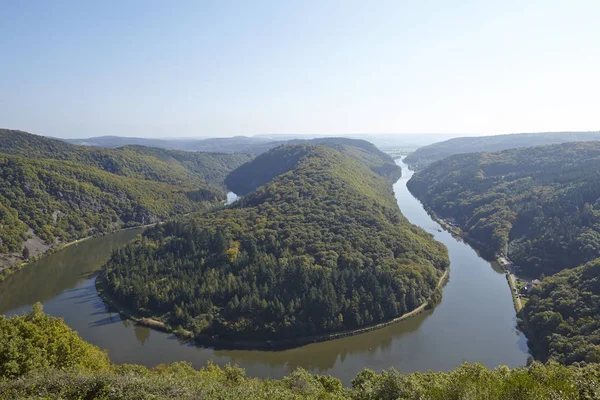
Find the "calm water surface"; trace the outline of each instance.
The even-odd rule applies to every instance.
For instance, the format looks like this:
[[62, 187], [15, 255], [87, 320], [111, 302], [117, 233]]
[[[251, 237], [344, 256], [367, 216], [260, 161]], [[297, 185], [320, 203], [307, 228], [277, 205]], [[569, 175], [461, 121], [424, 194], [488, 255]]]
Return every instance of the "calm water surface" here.
[[427, 215], [420, 203], [407, 191], [406, 182], [413, 174], [399, 160], [404, 176], [394, 186], [398, 204], [405, 216], [414, 224], [419, 225], [448, 247], [451, 263], [450, 280], [444, 289], [442, 302], [434, 310], [380, 330], [348, 338], [313, 344], [286, 351], [228, 351], [197, 347], [180, 341], [172, 335], [150, 330], [121, 319], [118, 314], [108, 312], [96, 293], [94, 284], [95, 273], [110, 254], [112, 248], [130, 241], [141, 230], [130, 230], [86, 241], [44, 258], [13, 275], [0, 285], [0, 312], [10, 315], [26, 312], [35, 301], [42, 301], [46, 312], [61, 317], [86, 340], [108, 351], [110, 358], [117, 363], [135, 363], [153, 366], [157, 364], [185, 360], [200, 368], [210, 359], [218, 364], [235, 363], [246, 369], [248, 376], [280, 377], [300, 366], [312, 372], [332, 374], [347, 383], [362, 369], [369, 368], [378, 371], [393, 367], [405, 372], [433, 370], [446, 371], [460, 364], [463, 360], [481, 362], [490, 367], [505, 365], [512, 367], [524, 365], [528, 354], [525, 337], [516, 330], [516, 317], [509, 288], [503, 274], [482, 258], [468, 245], [452, 237]]

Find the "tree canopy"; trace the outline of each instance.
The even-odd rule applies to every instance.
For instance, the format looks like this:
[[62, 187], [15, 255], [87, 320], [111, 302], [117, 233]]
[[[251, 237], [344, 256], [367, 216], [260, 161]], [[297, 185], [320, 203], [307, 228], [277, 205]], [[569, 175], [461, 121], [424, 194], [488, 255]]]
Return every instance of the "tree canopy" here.
[[435, 163], [415, 174], [407, 184], [411, 192], [440, 217], [453, 219], [469, 236], [491, 250], [504, 252], [529, 275], [550, 274], [565, 268], [571, 268], [600, 256], [600, 157], [600, 142], [578, 142], [556, 145], [507, 150], [495, 153], [477, 153], [456, 155]]
[[562, 271], [552, 276], [544, 278], [540, 286], [533, 289], [530, 298], [523, 310], [523, 315], [531, 349], [537, 358], [541, 360], [553, 360], [568, 364], [581, 361], [592, 362], [600, 362], [600, 257], [581, 266], [568, 270]]
[[96, 347], [84, 341], [61, 320], [44, 314], [41, 303], [36, 303], [29, 314], [7, 318], [0, 314], [0, 387], [3, 378], [15, 378], [26, 374], [32, 371], [52, 369], [86, 372], [101, 372], [109, 370], [111, 366], [107, 354]]
[[404, 162], [416, 170], [422, 169], [435, 162], [456, 154], [483, 152], [496, 152], [508, 149], [547, 145], [557, 144], [569, 142], [600, 140], [600, 132], [546, 132], [542, 133], [528, 133], [497, 135], [490, 136], [460, 137], [438, 142], [425, 146], [419, 148], [405, 158]]
[[423, 304], [434, 291], [449, 262], [446, 249], [421, 229], [410, 224], [399, 211], [389, 182], [356, 159], [331, 148], [311, 145], [294, 145], [275, 148], [233, 173], [240, 182], [253, 182], [254, 175], [276, 170], [279, 174], [229, 207], [158, 226], [145, 232], [139, 240], [115, 252], [103, 270], [104, 279], [110, 293], [122, 304], [145, 316], [154, 317], [174, 327], [181, 326], [197, 335], [218, 335], [223, 339], [263, 341], [304, 336], [363, 326], [397, 317]]
[[251, 158], [246, 155], [233, 155], [183, 152], [137, 147], [114, 149], [86, 148], [18, 131], [0, 130], [0, 254], [23, 255], [23, 242], [34, 235], [48, 246], [125, 226], [146, 224], [195, 211], [203, 211], [225, 199], [224, 179], [229, 172]]

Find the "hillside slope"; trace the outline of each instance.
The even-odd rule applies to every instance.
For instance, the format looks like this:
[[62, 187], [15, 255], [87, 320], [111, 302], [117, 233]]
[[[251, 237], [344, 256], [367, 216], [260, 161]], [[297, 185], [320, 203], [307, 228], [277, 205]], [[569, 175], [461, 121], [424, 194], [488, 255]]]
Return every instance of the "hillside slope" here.
[[[309, 152], [311, 148], [306, 146], [287, 147], [291, 150], [283, 152], [270, 152], [259, 156], [251, 162], [235, 170], [226, 178], [225, 183], [229, 189], [239, 195], [244, 195], [269, 181], [275, 177], [293, 169], [299, 160]], [[321, 145], [331, 148], [361, 162], [377, 174], [386, 178], [389, 182], [394, 183], [401, 175], [401, 171], [390, 156], [377, 149], [373, 144], [363, 140], [342, 138], [318, 138], [307, 140], [292, 140], [281, 146], [286, 146], [302, 144]]]
[[527, 322], [525, 326], [531, 349], [538, 360], [552, 360], [567, 364], [583, 361], [600, 363], [600, 258], [579, 267], [563, 271], [544, 279], [541, 285], [533, 289], [529, 300], [523, 310], [523, 316]]
[[417, 172], [408, 183], [409, 190], [441, 218], [453, 219], [468, 235], [489, 249], [506, 253], [530, 275], [550, 274], [562, 269], [576, 266], [597, 257], [600, 253], [600, 142], [577, 142], [557, 145], [508, 150], [496, 153], [477, 153], [456, 155], [435, 163], [424, 170]]
[[600, 140], [600, 132], [550, 132], [548, 133], [532, 133], [512, 134], [477, 137], [464, 137], [456, 138], [432, 144], [418, 149], [404, 159], [405, 163], [415, 170], [423, 169], [433, 162], [440, 160], [455, 154], [459, 154], [481, 152], [495, 152], [513, 148], [517, 148], [535, 146], [557, 144], [569, 142]]
[[156, 181], [179, 185], [202, 185], [209, 181], [222, 185], [224, 177], [228, 173], [250, 159], [249, 155], [174, 151], [137, 146], [129, 146], [115, 149], [75, 146], [59, 140], [49, 139], [41, 136], [19, 131], [0, 129], [0, 153], [18, 155], [26, 158], [49, 159], [77, 162], [115, 174], [131, 178]]
[[18, 131], [0, 130], [0, 270], [27, 257], [40, 254], [54, 245], [98, 233], [102, 233], [124, 226], [141, 225], [196, 211], [203, 211], [225, 199], [224, 177], [233, 169], [250, 159], [247, 155], [171, 152], [166, 150], [136, 147], [117, 149], [95, 149], [74, 146], [66, 143]]
[[[115, 252], [103, 270], [105, 285], [120, 304], [134, 309], [142, 315], [155, 317], [173, 327], [180, 326], [193, 332], [197, 337], [217, 336], [222, 340], [264, 341], [293, 338], [368, 325], [399, 316], [421, 305], [432, 294], [448, 264], [446, 249], [421, 229], [409, 224], [399, 211], [389, 182], [373, 172], [360, 161], [324, 146], [294, 145], [274, 149], [243, 167], [243, 174], [248, 180], [270, 164], [280, 174], [228, 208], [162, 225], [146, 232], [141, 240]], [[291, 160], [287, 167], [277, 170], [282, 160]]]

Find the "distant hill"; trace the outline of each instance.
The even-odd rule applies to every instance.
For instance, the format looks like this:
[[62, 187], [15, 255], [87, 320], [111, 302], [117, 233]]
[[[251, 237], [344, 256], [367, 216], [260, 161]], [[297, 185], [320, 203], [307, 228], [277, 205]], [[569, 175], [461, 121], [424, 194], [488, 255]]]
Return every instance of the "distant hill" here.
[[[245, 164], [231, 173], [225, 181], [228, 188], [239, 195], [243, 195], [266, 183], [275, 177], [289, 171], [296, 166], [297, 162], [310, 151], [310, 147], [302, 146], [292, 147], [289, 151], [264, 154], [259, 156], [251, 163]], [[377, 149], [374, 145], [364, 140], [343, 138], [317, 138], [305, 140], [291, 140], [280, 146], [288, 146], [296, 144], [314, 144], [323, 145], [336, 150], [357, 160], [368, 167], [374, 172], [394, 182], [400, 177], [401, 171], [390, 156]], [[275, 159], [276, 155], [281, 155], [280, 159]]]
[[0, 130], [0, 270], [26, 257], [24, 251], [32, 256], [40, 254], [54, 245], [98, 233], [107, 232], [120, 227], [147, 224], [186, 213], [205, 210], [226, 198], [224, 179], [229, 172], [249, 160], [252, 156], [241, 154], [223, 154], [173, 151], [132, 146], [116, 149], [82, 147], [20, 131]]
[[447, 134], [425, 133], [423, 134], [350, 134], [339, 137], [326, 134], [318, 135], [290, 134], [272, 134], [256, 135], [251, 137], [241, 136], [226, 138], [189, 139], [156, 139], [113, 136], [105, 136], [82, 139], [58, 139], [75, 145], [115, 148], [133, 145], [167, 149], [171, 150], [200, 151], [228, 153], [244, 153], [256, 155], [283, 144], [291, 144], [297, 142], [306, 142], [317, 138], [324, 141], [336, 138], [345, 139], [366, 140], [385, 152], [406, 154], [407, 151], [413, 151], [418, 148], [435, 142], [462, 135], [458, 134]]
[[464, 137], [456, 138], [432, 144], [419, 148], [414, 152], [405, 158], [404, 162], [416, 170], [421, 169], [434, 162], [455, 154], [481, 152], [494, 152], [514, 148], [565, 143], [568, 142], [600, 140], [600, 132], [550, 132], [548, 133], [528, 133], [473, 137]]
[[76, 145], [110, 148], [116, 148], [133, 145], [160, 148], [172, 150], [196, 151], [226, 153], [237, 153], [258, 154], [278, 145], [272, 140], [264, 138], [239, 136], [228, 138], [184, 139], [162, 139], [140, 138], [112, 136], [102, 136], [83, 139], [56, 139]]
[[143, 315], [158, 319], [172, 327], [180, 326], [199, 339], [266, 343], [271, 340], [286, 340], [297, 344], [302, 337], [370, 325], [399, 316], [420, 306], [430, 298], [434, 303], [441, 293], [435, 289], [448, 264], [447, 250], [423, 230], [410, 224], [401, 213], [394, 197], [391, 183], [363, 163], [363, 157], [371, 160], [372, 153], [363, 154], [359, 148], [372, 149], [366, 141], [351, 141], [356, 147], [335, 142], [340, 151], [323, 145], [307, 144], [280, 146], [265, 153], [241, 167], [230, 175], [236, 177], [230, 184], [241, 193], [251, 192], [227, 208], [192, 216], [148, 230], [141, 239], [114, 253], [103, 270], [102, 284], [120, 304]]
[[428, 208], [443, 218], [453, 219], [464, 232], [490, 250], [504, 252], [529, 275], [549, 274], [584, 263], [600, 256], [600, 142], [579, 142], [505, 150], [501, 152], [460, 154], [443, 159], [416, 173], [408, 183], [408, 188]]
[[239, 154], [220, 154], [201, 152], [189, 152], [175, 151], [137, 146], [127, 146], [115, 149], [90, 147], [73, 145], [62, 141], [20, 131], [0, 129], [0, 153], [16, 155], [27, 158], [48, 159], [77, 162], [115, 174], [131, 178], [163, 182], [172, 184], [197, 185], [204, 184], [208, 181], [222, 185], [225, 175], [245, 162], [251, 159], [249, 155]]

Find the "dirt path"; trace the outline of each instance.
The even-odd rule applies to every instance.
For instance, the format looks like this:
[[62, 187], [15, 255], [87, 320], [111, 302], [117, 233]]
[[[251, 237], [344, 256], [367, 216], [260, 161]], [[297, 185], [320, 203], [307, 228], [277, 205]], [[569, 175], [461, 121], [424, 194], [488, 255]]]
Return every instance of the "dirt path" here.
[[512, 295], [515, 301], [516, 312], [517, 311], [518, 312], [522, 309], [522, 305], [521, 298], [517, 295], [516, 290], [517, 287], [516, 282], [515, 276], [511, 273], [508, 274], [509, 278], [509, 285], [512, 292]]

